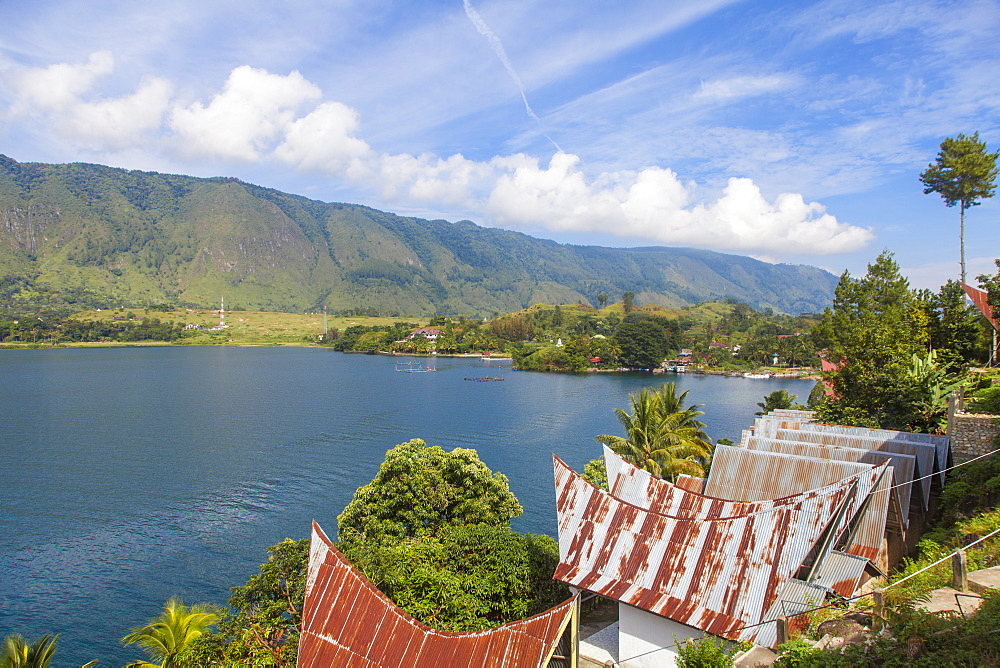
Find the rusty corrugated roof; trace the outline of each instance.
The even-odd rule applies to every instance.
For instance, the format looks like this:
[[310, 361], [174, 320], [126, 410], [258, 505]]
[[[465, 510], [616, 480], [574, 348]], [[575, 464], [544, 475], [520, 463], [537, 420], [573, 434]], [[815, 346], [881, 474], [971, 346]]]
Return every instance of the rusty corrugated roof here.
[[864, 574], [866, 566], [870, 563], [868, 559], [837, 550], [833, 550], [829, 553], [820, 572], [812, 583], [829, 589], [844, 597], [852, 596], [857, 589]]
[[677, 478], [676, 485], [693, 492], [699, 493], [699, 494], [703, 492], [705, 479], [701, 477], [692, 476], [685, 474], [680, 474]]
[[809, 457], [860, 462], [870, 464], [890, 463], [893, 473], [893, 483], [898, 498], [901, 515], [892, 519], [896, 524], [896, 529], [902, 531], [907, 523], [911, 494], [916, 468], [916, 461], [913, 455], [868, 449], [844, 447], [800, 441], [774, 439], [752, 436], [741, 447]]
[[[803, 494], [801, 498], [755, 504], [710, 500], [673, 485], [679, 517], [644, 508], [597, 489], [554, 456], [560, 554], [554, 578], [714, 634], [736, 640], [753, 640], [763, 627], [759, 626], [782, 592], [839, 516], [841, 508], [850, 500], [862, 477], [869, 489], [885, 467], [869, 467], [866, 472], [828, 488], [821, 494]], [[694, 518], [708, 507], [719, 508], [720, 517]]]
[[569, 622], [579, 597], [574, 597], [539, 615], [480, 632], [456, 633], [435, 630], [417, 621], [397, 606], [351, 565], [333, 545], [315, 521], [313, 526], [297, 665], [305, 667], [354, 666], [397, 668], [402, 666], [436, 668], [440, 666], [542, 666], [550, 658], [563, 631]]
[[[936, 466], [939, 473], [939, 480], [943, 484], [945, 479], [944, 468], [946, 470], [950, 448], [950, 438], [945, 435], [938, 435], [904, 431], [879, 429], [837, 425], [826, 425], [814, 423], [804, 423], [800, 428], [804, 430], [834, 432], [863, 438], [920, 443], [933, 446], [936, 452]], [[928, 471], [925, 476], [932, 471]]]
[[993, 311], [992, 307], [988, 302], [988, 292], [966, 284], [962, 282], [962, 286], [967, 295], [981, 313], [989, 322], [995, 330], [1000, 330], [1000, 324], [993, 316]]
[[935, 471], [936, 447], [932, 444], [859, 434], [847, 433], [837, 430], [815, 428], [823, 425], [807, 425], [811, 428], [793, 429], [780, 429], [776, 431], [775, 439], [814, 443], [840, 447], [862, 448], [910, 455], [915, 458], [916, 469], [914, 473], [915, 478], [919, 478], [918, 488], [921, 496], [922, 504], [925, 510], [929, 507], [932, 478], [928, 477]]
[[[660, 513], [697, 519], [728, 517], [741, 513], [754, 513], [787, 503], [804, 502], [803, 509], [808, 512], [829, 512], [820, 505], [830, 500], [829, 491], [846, 483], [839, 481], [833, 485], [796, 495], [768, 501], [745, 502], [719, 499], [698, 494], [685, 493], [683, 489], [627, 462], [604, 446], [609, 492], [617, 498], [632, 502], [645, 509], [654, 509]], [[820, 563], [810, 581], [845, 596], [850, 595], [859, 585], [865, 568], [857, 569], [857, 560], [867, 564], [869, 559], [844, 553], [817, 554]], [[855, 526], [854, 535], [844, 535], [841, 542], [866, 555], [871, 554], [870, 545], [881, 543], [881, 536], [868, 535], [885, 525], [867, 517], [854, 518], [851, 513], [860, 513], [866, 504], [851, 504], [835, 534], [840, 535]], [[880, 487], [872, 489], [870, 483], [864, 483], [854, 490], [856, 494], [877, 493]], [[881, 508], [878, 499], [874, 499], [877, 508]], [[838, 554], [844, 554], [847, 559], [839, 558]]]
[[[775, 507], [790, 504], [803, 504], [804, 509], [822, 513], [832, 513], [840, 501], [829, 493], [847, 484], [838, 479], [833, 485], [772, 499], [734, 499], [714, 497], [681, 485], [671, 483], [631, 464], [604, 445], [604, 458], [606, 466], [609, 493], [619, 499], [641, 508], [674, 517], [690, 519], [717, 519], [765, 512]], [[693, 478], [703, 487], [705, 479]]]
[[853, 534], [844, 551], [876, 561], [881, 553], [890, 496], [891, 476], [882, 476], [881, 472], [887, 471], [887, 465], [875, 466], [868, 464], [803, 457], [731, 446], [720, 445], [715, 448], [711, 469], [705, 485], [705, 495], [749, 501], [772, 499], [817, 489], [878, 468], [882, 471], [876, 476], [858, 476], [858, 491], [849, 502], [852, 506], [848, 518], [860, 514], [852, 523]]

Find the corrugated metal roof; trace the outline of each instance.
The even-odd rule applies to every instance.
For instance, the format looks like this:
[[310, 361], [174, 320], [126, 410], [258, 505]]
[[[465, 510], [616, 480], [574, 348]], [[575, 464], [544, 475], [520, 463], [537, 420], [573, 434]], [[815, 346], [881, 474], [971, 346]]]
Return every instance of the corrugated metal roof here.
[[574, 597], [539, 615], [484, 631], [465, 633], [453, 633], [432, 629], [414, 619], [391, 601], [349, 563], [314, 521], [311, 543], [297, 665], [306, 667], [349, 666], [419, 667], [460, 666], [541, 666], [550, 657], [570, 619], [579, 597]]
[[[867, 464], [797, 456], [731, 446], [719, 445], [715, 450], [711, 468], [705, 486], [705, 494], [713, 497], [749, 501], [773, 499], [814, 490], [877, 468], [881, 470], [880, 474], [857, 477], [858, 489], [849, 502], [851, 506], [847, 516], [854, 517], [863, 507], [863, 514], [855, 522], [856, 531], [845, 551], [876, 561], [881, 552], [889, 501], [888, 484], [883, 488], [887, 491], [873, 495], [876, 485], [883, 482], [879, 476], [888, 469], [886, 464], [877, 467]], [[891, 482], [891, 476], [886, 476], [885, 482]]]
[[789, 440], [780, 440], [752, 436], [741, 447], [809, 457], [874, 464], [889, 463], [893, 472], [893, 482], [902, 513], [901, 517], [893, 518], [897, 524], [896, 529], [901, 531], [907, 525], [911, 491], [916, 469], [916, 461], [914, 456], [905, 454], [861, 448], [851, 448]]
[[[800, 428], [806, 430], [823, 431], [839, 433], [866, 438], [911, 442], [925, 444], [933, 446], [936, 452], [936, 463], [940, 481], [943, 485], [945, 477], [944, 471], [947, 467], [948, 457], [950, 449], [950, 440], [948, 436], [893, 430], [875, 429], [837, 425], [825, 425], [813, 423], [804, 423]], [[921, 475], [928, 475], [934, 471], [930, 470]]]
[[814, 419], [815, 412], [810, 410], [798, 409], [774, 409], [765, 415], [774, 416]]
[[[560, 554], [556, 579], [733, 640], [752, 640], [762, 627], [757, 627], [789, 581], [813, 552], [863, 479], [869, 489], [885, 467], [873, 467], [818, 494], [805, 494], [778, 504], [773, 499], [759, 504], [710, 500], [672, 485], [673, 506], [682, 509], [679, 517], [640, 507], [594, 487], [554, 456]], [[725, 514], [742, 508], [743, 514], [701, 518], [708, 507]]]
[[677, 478], [676, 485], [693, 492], [702, 493], [704, 488], [705, 478], [687, 475], [688, 474], [680, 474]]
[[[631, 464], [604, 445], [604, 459], [606, 466], [609, 492], [612, 496], [643, 509], [678, 518], [693, 519], [717, 519], [766, 512], [776, 507], [791, 504], [802, 504], [804, 510], [822, 513], [833, 513], [840, 502], [830, 493], [850, 483], [839, 479], [834, 484], [820, 488], [779, 498], [758, 500], [727, 499], [710, 496], [703, 493], [673, 484]], [[693, 479], [703, 483], [704, 479]]]
[[803, 429], [778, 429], [774, 435], [775, 439], [814, 443], [840, 447], [862, 448], [910, 455], [915, 457], [916, 469], [914, 473], [916, 478], [923, 478], [918, 482], [922, 503], [925, 510], [929, 508], [929, 504], [932, 481], [931, 475], [935, 470], [936, 448], [931, 444], [844, 432], [833, 429], [824, 429], [822, 425], [803, 425]]
[[[805, 512], [831, 512], [831, 509], [819, 507], [830, 500], [827, 492], [846, 483], [839, 481], [830, 486], [810, 491], [803, 494], [765, 501], [747, 502], [719, 499], [698, 494], [692, 494], [629, 463], [604, 446], [604, 455], [608, 476], [609, 494], [647, 510], [651, 509], [663, 514], [694, 519], [729, 517], [743, 513], [755, 513], [788, 503], [802, 502]], [[853, 545], [859, 553], [870, 554], [870, 545], [881, 545], [881, 535], [871, 535], [885, 526], [874, 517], [852, 517], [851, 512], [856, 513], [868, 508], [863, 503], [850, 506], [843, 520], [844, 529], [835, 532], [840, 535], [856, 526], [853, 535], [843, 535], [841, 541], [846, 545]], [[819, 565], [812, 579], [846, 596], [856, 589], [863, 574], [863, 568], [852, 576], [843, 575], [842, 559], [829, 559], [821, 553], [818, 557]], [[856, 493], [862, 494], [866, 488], [872, 493], [879, 491], [879, 486], [872, 490], [870, 482], [862, 484]], [[882, 508], [878, 498], [868, 501], [869, 507], [874, 500], [875, 513]], [[853, 559], [868, 563], [868, 558], [846, 555]], [[846, 595], [841, 592], [849, 587], [850, 591]], [[852, 577], [852, 582], [845, 581]]]
[[837, 550], [833, 550], [828, 555], [819, 574], [811, 583], [829, 589], [844, 597], [852, 596], [859, 586], [869, 560], [864, 558]]
[[981, 313], [989, 322], [995, 330], [1000, 330], [1000, 324], [993, 316], [992, 306], [988, 302], [988, 292], [972, 286], [962, 283], [962, 286], [967, 295]]
[[[824, 587], [793, 578], [787, 582], [778, 598], [765, 615], [765, 619], [772, 620], [780, 616], [790, 617], [823, 604], [827, 591]], [[777, 640], [776, 626], [773, 622], [760, 627], [757, 633], [755, 642], [766, 647], [775, 647]], [[789, 618], [790, 626], [797, 622], [804, 625], [808, 625], [808, 618]], [[805, 628], [797, 628], [796, 631], [805, 631]]]

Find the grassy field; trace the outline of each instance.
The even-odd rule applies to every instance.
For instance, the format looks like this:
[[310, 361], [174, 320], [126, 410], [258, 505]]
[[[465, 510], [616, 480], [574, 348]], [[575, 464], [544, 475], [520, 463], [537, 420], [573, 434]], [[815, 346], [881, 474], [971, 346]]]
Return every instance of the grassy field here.
[[[187, 332], [179, 343], [193, 345], [310, 345], [316, 343], [323, 332], [324, 318], [322, 313], [308, 314], [244, 311], [226, 311], [225, 316], [226, 329], [212, 332], [206, 329], [220, 324], [218, 310], [181, 309], [166, 311], [137, 309], [86, 311], [73, 315], [76, 320], [97, 320], [110, 321], [116, 317], [127, 317], [130, 312], [134, 317], [155, 318], [165, 322], [201, 325], [204, 329]], [[349, 317], [337, 317], [329, 316], [327, 320], [329, 328], [344, 329], [353, 325], [385, 325], [400, 321], [413, 322], [420, 326], [427, 322], [413, 318]]]

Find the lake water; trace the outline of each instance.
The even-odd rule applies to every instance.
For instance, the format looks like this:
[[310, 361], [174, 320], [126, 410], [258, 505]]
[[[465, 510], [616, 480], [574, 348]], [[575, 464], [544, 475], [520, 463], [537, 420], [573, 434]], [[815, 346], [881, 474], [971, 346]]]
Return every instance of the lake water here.
[[[519, 532], [556, 533], [551, 454], [557, 454], [578, 470], [601, 451], [594, 434], [623, 434], [612, 408], [628, 408], [628, 393], [675, 379], [691, 401], [703, 404], [710, 437], [738, 439], [765, 394], [782, 388], [805, 399], [813, 382], [798, 380], [758, 380], [695, 375], [600, 374], [580, 375], [511, 372], [504, 362], [462, 358], [431, 359], [437, 373], [398, 373], [395, 358], [343, 354], [308, 348], [159, 347], [154, 348], [29, 350], [0, 352], [0, 637], [16, 631], [32, 640], [47, 632], [61, 633], [56, 665], [77, 665], [95, 658], [113, 666], [144, 657], [138, 649], [120, 647], [119, 638], [156, 615], [169, 597], [225, 604], [230, 587], [243, 584], [265, 558], [264, 548], [285, 538], [306, 538], [313, 518], [334, 536], [337, 518], [357, 487], [372, 479], [388, 448], [413, 437], [435, 446], [475, 448], [488, 466], [507, 475], [526, 512], [512, 524]], [[467, 377], [503, 375], [504, 382], [468, 382]]]

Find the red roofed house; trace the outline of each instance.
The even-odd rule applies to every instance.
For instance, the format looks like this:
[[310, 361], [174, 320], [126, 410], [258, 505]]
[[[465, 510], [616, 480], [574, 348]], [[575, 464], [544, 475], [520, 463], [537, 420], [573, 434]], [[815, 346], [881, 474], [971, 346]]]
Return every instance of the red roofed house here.
[[417, 621], [397, 606], [350, 564], [314, 521], [312, 531], [297, 666], [313, 668], [344, 667], [427, 668], [481, 666], [518, 668], [525, 667], [564, 666], [575, 668], [577, 664], [578, 595], [536, 616], [482, 631], [458, 633], [435, 630]]

